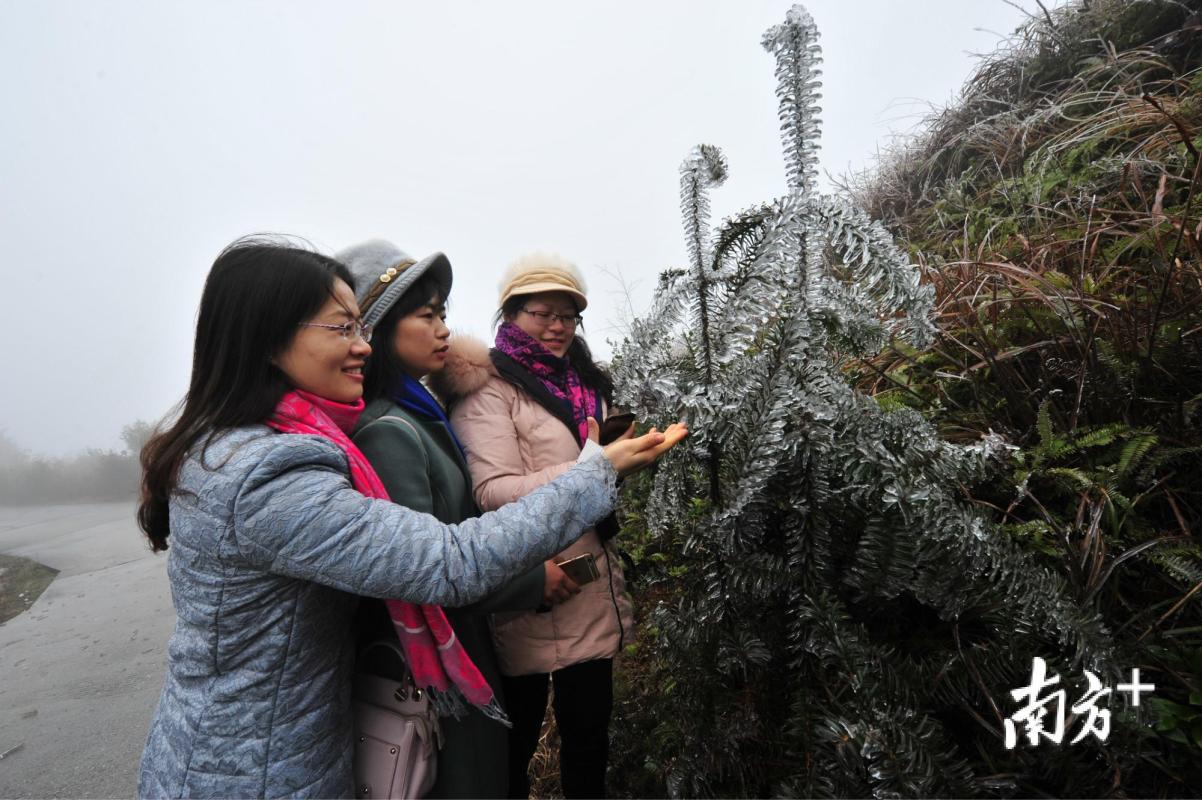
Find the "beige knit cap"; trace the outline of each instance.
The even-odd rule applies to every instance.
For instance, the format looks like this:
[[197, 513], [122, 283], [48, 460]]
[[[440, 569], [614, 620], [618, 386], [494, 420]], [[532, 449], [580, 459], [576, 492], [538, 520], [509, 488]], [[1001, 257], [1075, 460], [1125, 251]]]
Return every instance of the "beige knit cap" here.
[[521, 256], [507, 267], [499, 284], [500, 296], [499, 306], [503, 306], [508, 299], [517, 295], [525, 295], [551, 291], [567, 292], [577, 303], [578, 311], [583, 311], [587, 307], [586, 284], [576, 266], [558, 254], [542, 252], [536, 252]]

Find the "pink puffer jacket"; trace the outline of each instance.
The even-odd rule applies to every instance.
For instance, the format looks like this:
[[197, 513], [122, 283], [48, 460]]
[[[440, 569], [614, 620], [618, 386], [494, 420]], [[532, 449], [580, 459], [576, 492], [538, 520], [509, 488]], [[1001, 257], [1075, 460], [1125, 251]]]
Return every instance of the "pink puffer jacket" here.
[[[581, 449], [566, 426], [523, 391], [501, 377], [491, 363], [486, 345], [468, 337], [453, 338], [445, 369], [431, 377], [433, 387], [449, 404], [452, 426], [465, 449], [477, 503], [486, 512], [522, 497], [571, 468]], [[496, 613], [493, 617], [494, 638], [502, 674], [512, 676], [545, 673], [592, 659], [614, 657], [631, 632], [632, 610], [620, 562], [612, 548], [603, 545], [593, 529], [588, 529], [580, 539], [553, 559], [558, 562], [590, 551], [595, 557], [601, 577], [581, 587], [581, 593], [545, 612]]]

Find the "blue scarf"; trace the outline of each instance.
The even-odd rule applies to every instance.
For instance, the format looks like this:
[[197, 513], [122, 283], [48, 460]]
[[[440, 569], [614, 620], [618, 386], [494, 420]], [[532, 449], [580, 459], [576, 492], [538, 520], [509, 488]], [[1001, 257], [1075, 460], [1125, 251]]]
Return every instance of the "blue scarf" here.
[[462, 455], [466, 460], [466, 455], [463, 447], [455, 433], [445, 412], [442, 407], [421, 382], [406, 373], [402, 375], [401, 385], [395, 389], [391, 398], [400, 406], [424, 418], [445, 424], [449, 434]]

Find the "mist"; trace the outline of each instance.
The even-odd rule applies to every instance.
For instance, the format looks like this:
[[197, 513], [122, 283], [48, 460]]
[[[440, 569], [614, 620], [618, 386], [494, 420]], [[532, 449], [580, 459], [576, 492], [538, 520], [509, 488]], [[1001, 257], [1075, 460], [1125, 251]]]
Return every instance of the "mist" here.
[[[724, 148], [733, 177], [712, 199], [719, 217], [784, 191], [772, 59], [758, 46], [762, 31], [782, 18], [790, 2], [609, 4], [602, 7], [545, 2], [433, 4], [364, 2], [97, 3], [63, 0], [0, 4], [0, 84], [7, 105], [0, 135], [0, 236], [8, 247], [4, 268], [6, 312], [0, 367], [6, 377], [0, 427], [17, 471], [69, 473], [84, 455], [100, 473], [119, 474], [107, 459], [130, 455], [121, 431], [136, 421], [156, 421], [180, 399], [187, 385], [196, 308], [207, 269], [221, 248], [243, 234], [265, 231], [301, 235], [327, 254], [369, 237], [387, 237], [417, 257], [442, 249], [455, 267], [449, 318], [453, 329], [488, 339], [498, 277], [508, 261], [532, 249], [556, 250], [579, 264], [591, 283], [585, 334], [597, 355], [608, 358], [629, 316], [646, 310], [658, 271], [685, 263], [678, 213], [678, 166], [693, 145], [706, 141]], [[1025, 15], [1003, 0], [932, 0], [922, 3], [810, 1], [825, 51], [823, 162], [831, 189], [839, 175], [871, 167], [875, 154], [955, 95], [978, 53], [990, 51]], [[41, 481], [22, 478], [24, 491], [35, 492]]]

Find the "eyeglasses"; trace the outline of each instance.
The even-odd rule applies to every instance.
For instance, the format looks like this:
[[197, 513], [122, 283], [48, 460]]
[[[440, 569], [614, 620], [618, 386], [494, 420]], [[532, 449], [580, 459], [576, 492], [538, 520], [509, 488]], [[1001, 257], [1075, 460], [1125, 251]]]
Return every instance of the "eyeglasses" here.
[[370, 343], [373, 331], [373, 326], [356, 319], [339, 325], [332, 324], [305, 322], [299, 324], [303, 327], [315, 327], [338, 331], [342, 338], [349, 341], [355, 338], [362, 338], [364, 342]]
[[562, 315], [544, 311], [539, 311], [522, 308], [521, 311], [531, 315], [543, 326], [549, 326], [553, 321], [558, 320], [567, 328], [573, 329], [582, 324], [583, 319], [580, 314], [568, 315]]

